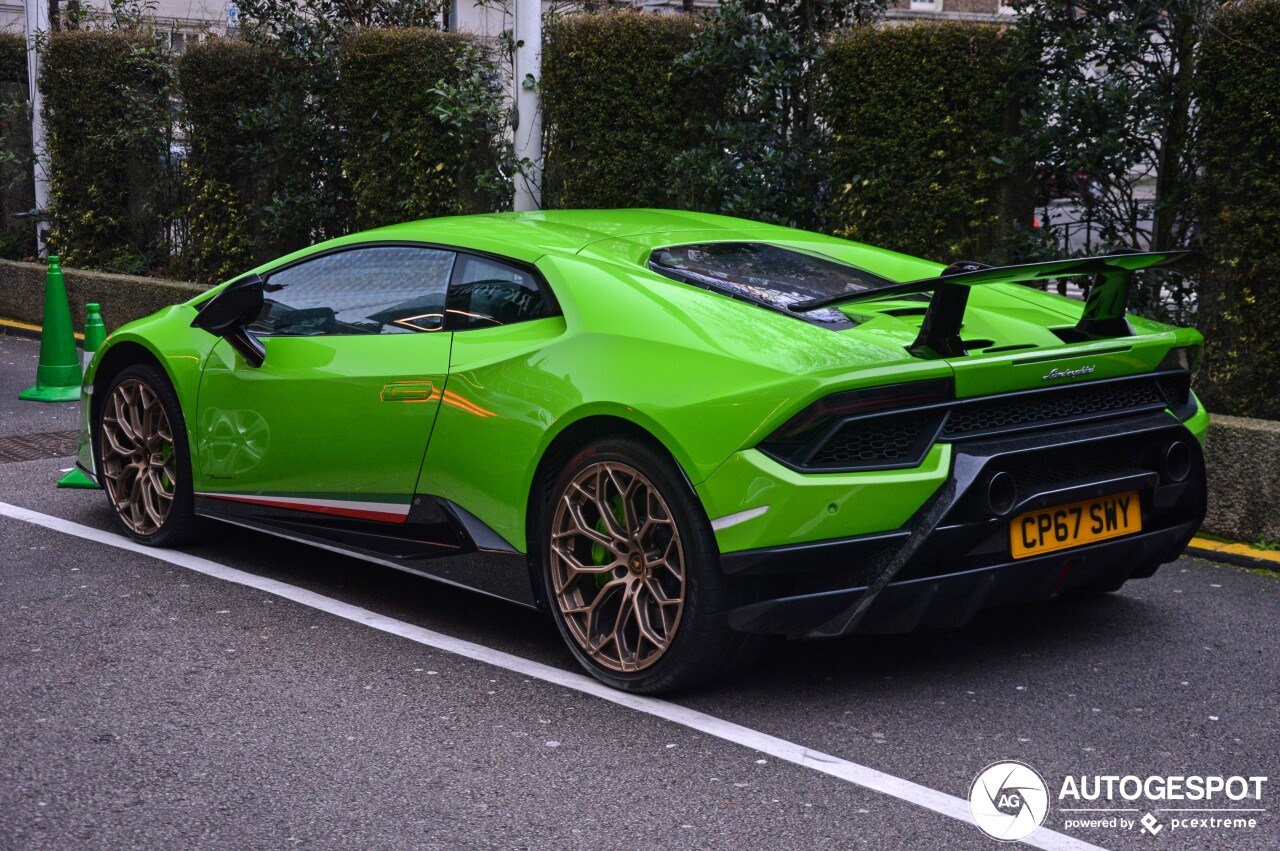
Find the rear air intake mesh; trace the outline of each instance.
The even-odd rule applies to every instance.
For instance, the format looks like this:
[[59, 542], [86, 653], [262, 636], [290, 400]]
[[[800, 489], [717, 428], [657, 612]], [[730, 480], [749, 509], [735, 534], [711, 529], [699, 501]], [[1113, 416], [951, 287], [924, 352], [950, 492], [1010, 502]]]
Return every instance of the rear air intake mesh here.
[[899, 414], [847, 422], [827, 441], [822, 445], [810, 462], [813, 466], [842, 468], [914, 461], [920, 457], [923, 442], [925, 449], [936, 428], [937, 416], [929, 412], [909, 412]]
[[815, 429], [815, 437], [803, 445], [765, 440], [760, 449], [793, 469], [817, 472], [850, 471], [915, 467], [923, 461], [934, 441], [955, 442], [1004, 433], [1054, 428], [1072, 423], [1172, 408], [1176, 411], [1189, 403], [1189, 374], [1177, 370], [1120, 379], [1110, 379], [932, 404], [872, 415], [856, 415], [830, 421], [828, 427]]
[[1101, 413], [1116, 413], [1166, 407], [1169, 403], [1152, 380], [1139, 383], [1110, 384], [1094, 387], [1083, 385], [1024, 396], [1000, 397], [957, 405], [951, 412], [943, 429], [941, 439], [954, 439], [981, 433], [1012, 430], [1024, 426], [1085, 417]]

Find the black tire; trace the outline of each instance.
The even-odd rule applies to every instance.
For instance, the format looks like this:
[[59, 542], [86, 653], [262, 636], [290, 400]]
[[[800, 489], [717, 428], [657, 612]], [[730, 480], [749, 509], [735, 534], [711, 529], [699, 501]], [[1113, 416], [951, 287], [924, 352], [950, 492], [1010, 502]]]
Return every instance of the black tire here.
[[[740, 590], [727, 581], [719, 566], [719, 553], [712, 530], [698, 498], [664, 449], [644, 441], [621, 436], [598, 439], [569, 457], [543, 480], [535, 507], [535, 567], [541, 580], [543, 597], [561, 635], [578, 662], [595, 677], [610, 686], [633, 693], [654, 694], [705, 682], [744, 666], [756, 656], [763, 639], [731, 630], [727, 614], [742, 602]], [[614, 643], [619, 659], [605, 659], [613, 653], [591, 654], [581, 636], [589, 630], [578, 615], [566, 614], [564, 600], [579, 600], [590, 593], [604, 595], [604, 586], [647, 587], [650, 580], [675, 583], [667, 555], [649, 573], [654, 538], [664, 538], [672, 525], [679, 537], [674, 548], [667, 539], [665, 553], [679, 552], [683, 576], [683, 603], [676, 614], [665, 648], [638, 669], [618, 670], [624, 642], [616, 638], [627, 630], [616, 630]], [[557, 521], [577, 531], [580, 527], [567, 507], [558, 515], [557, 508], [574, 481], [604, 469], [619, 471], [623, 481], [630, 469], [658, 496], [655, 502], [645, 498], [648, 509], [614, 509], [615, 519], [623, 526], [629, 515], [637, 525], [645, 514], [656, 521], [646, 537], [636, 536], [631, 555], [618, 558], [606, 551], [595, 564], [618, 564], [602, 576], [576, 576], [577, 586], [562, 583], [572, 562], [552, 551], [553, 530]], [[638, 602], [646, 591], [636, 590], [631, 619], [637, 624], [642, 617], [657, 636], [653, 625], [672, 613], [654, 606], [671, 606], [671, 600]], [[593, 504], [588, 500], [576, 515], [602, 534], [622, 546], [604, 527], [606, 520], [588, 512]], [[563, 528], [557, 538], [563, 552], [591, 541]], [[636, 660], [646, 643], [656, 650], [656, 643], [636, 638]], [[625, 591], [617, 591], [618, 601], [626, 601]], [[566, 593], [558, 594], [557, 581]]]
[[[157, 364], [142, 363], [129, 366], [111, 378], [97, 406], [92, 430], [97, 474], [118, 525], [125, 534], [138, 542], [153, 546], [172, 547], [195, 540], [202, 533], [203, 523], [195, 514], [189, 447], [183, 413], [175, 391], [166, 374]], [[137, 398], [147, 400], [136, 405], [153, 411], [156, 404], [162, 411], [169, 431], [159, 431], [158, 442], [136, 452], [166, 461], [157, 474], [157, 481], [166, 483], [150, 488], [172, 491], [161, 521], [148, 511], [140, 523], [132, 511], [138, 500], [129, 501], [124, 494], [132, 492], [131, 485], [139, 475], [135, 470], [120, 471], [120, 454], [109, 447], [104, 458], [104, 427], [119, 433], [120, 427], [115, 423], [113, 400], [125, 387]], [[151, 450], [166, 442], [171, 448], [166, 455]], [[159, 419], [153, 413], [147, 418], [153, 422]], [[163, 499], [151, 499], [152, 504], [162, 503]], [[166, 433], [172, 440], [162, 440]], [[122, 404], [128, 404], [122, 394]]]

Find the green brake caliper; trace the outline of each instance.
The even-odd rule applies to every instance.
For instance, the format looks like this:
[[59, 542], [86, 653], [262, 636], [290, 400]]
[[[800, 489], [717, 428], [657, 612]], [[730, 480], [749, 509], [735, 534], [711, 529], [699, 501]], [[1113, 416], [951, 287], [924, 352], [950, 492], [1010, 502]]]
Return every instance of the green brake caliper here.
[[[603, 544], [593, 543], [591, 549], [592, 564], [597, 566], [606, 564], [611, 560], [609, 551]], [[616, 521], [624, 528], [626, 527], [625, 509], [621, 494], [617, 494], [613, 502], [613, 513]], [[597, 588], [602, 587], [614, 578], [610, 573], [598, 573], [596, 577]], [[604, 534], [609, 535], [608, 525], [604, 522], [604, 517], [600, 517], [595, 525], [595, 530]]]

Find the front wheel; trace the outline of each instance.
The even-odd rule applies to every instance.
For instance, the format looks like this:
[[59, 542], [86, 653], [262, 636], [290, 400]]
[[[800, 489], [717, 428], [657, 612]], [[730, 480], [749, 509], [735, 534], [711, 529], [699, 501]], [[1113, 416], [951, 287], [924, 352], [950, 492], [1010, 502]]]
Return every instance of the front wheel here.
[[143, 543], [168, 547], [192, 539], [198, 531], [198, 520], [194, 512], [189, 450], [180, 403], [166, 375], [156, 365], [138, 364], [126, 368], [113, 378], [97, 412], [96, 435], [99, 477], [119, 525], [131, 537]]
[[715, 538], [699, 502], [666, 453], [636, 439], [614, 438], [594, 442], [571, 458], [546, 492], [541, 512], [539, 551], [546, 598], [562, 637], [583, 667], [606, 684], [639, 694], [666, 691], [707, 679], [744, 661], [758, 643], [753, 637], [734, 632], [727, 625], [727, 614], [739, 601], [719, 569]]

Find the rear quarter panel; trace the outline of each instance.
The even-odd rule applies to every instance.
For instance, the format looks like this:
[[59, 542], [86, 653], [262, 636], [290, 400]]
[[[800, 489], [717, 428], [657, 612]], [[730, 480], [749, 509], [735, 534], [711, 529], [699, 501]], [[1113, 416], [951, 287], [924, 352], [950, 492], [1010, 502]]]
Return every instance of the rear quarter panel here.
[[451, 499], [479, 517], [519, 550], [526, 546], [526, 508], [538, 462], [557, 435], [584, 418], [600, 415], [619, 417], [645, 429], [669, 450], [693, 486], [699, 485], [737, 451], [753, 445], [801, 405], [833, 389], [951, 375], [948, 364], [911, 359], [899, 346], [878, 346], [676, 282], [657, 281], [643, 268], [568, 255], [548, 255], [537, 262], [560, 301], [564, 316], [515, 326], [457, 333], [445, 398], [428, 449], [417, 491]]

